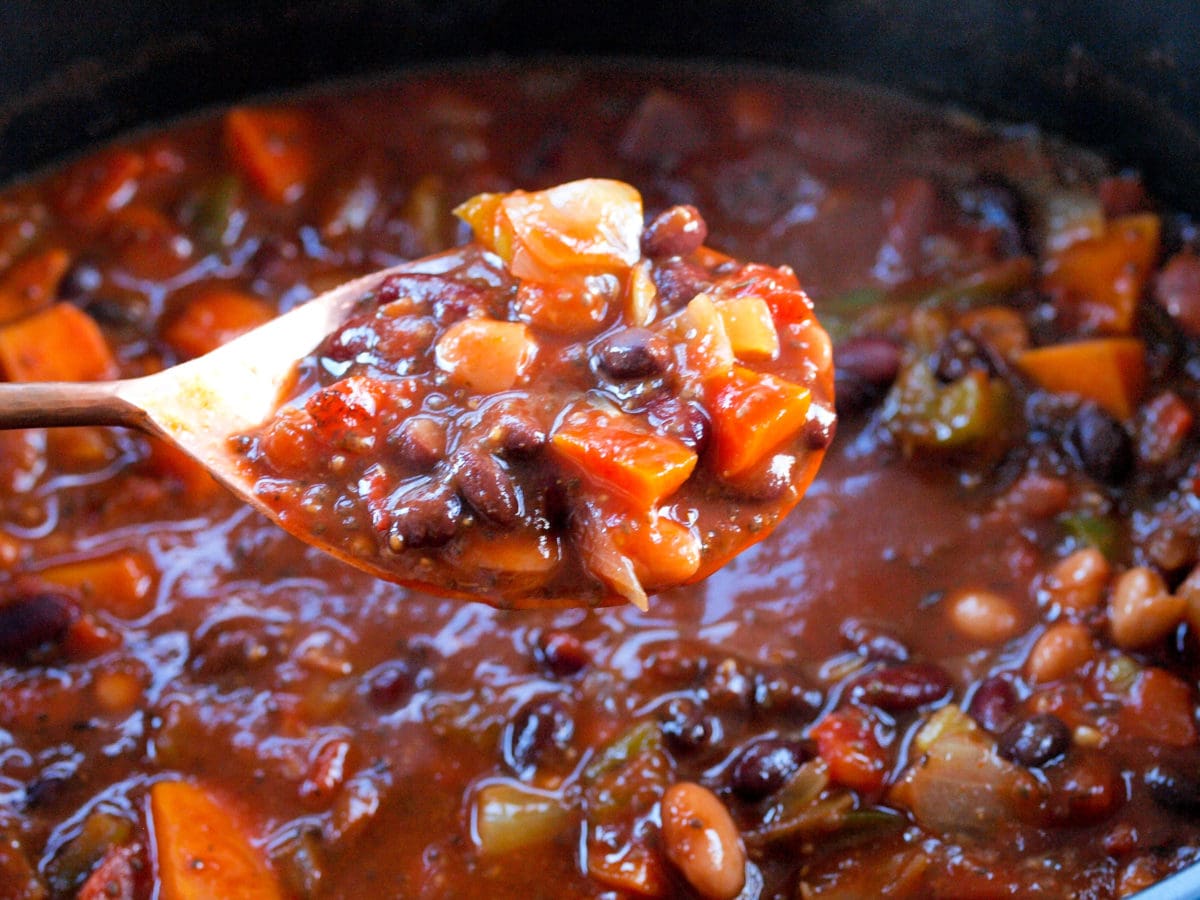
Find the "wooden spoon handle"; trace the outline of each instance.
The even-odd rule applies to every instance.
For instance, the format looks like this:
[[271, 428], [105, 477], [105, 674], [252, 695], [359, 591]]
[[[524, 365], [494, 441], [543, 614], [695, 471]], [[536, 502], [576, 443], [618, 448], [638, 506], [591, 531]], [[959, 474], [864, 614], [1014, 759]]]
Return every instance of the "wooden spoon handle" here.
[[119, 395], [124, 382], [74, 383], [57, 382], [39, 383], [0, 383], [0, 429], [87, 425], [126, 426], [145, 430], [149, 424], [146, 413]]

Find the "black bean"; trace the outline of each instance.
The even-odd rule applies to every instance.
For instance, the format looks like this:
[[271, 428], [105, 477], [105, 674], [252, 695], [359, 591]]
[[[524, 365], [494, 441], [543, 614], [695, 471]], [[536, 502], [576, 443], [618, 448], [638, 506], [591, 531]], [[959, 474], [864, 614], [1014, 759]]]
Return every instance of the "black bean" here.
[[547, 429], [537, 412], [530, 403], [517, 399], [509, 399], [493, 405], [485, 414], [483, 424], [489, 439], [502, 455], [510, 459], [526, 459], [534, 456], [544, 447], [548, 439]]
[[647, 405], [647, 414], [650, 425], [657, 432], [674, 437], [698, 454], [703, 452], [709, 441], [711, 430], [708, 414], [700, 404], [694, 401], [681, 401], [673, 397], [659, 397]]
[[940, 700], [950, 693], [952, 686], [948, 674], [940, 667], [931, 663], [907, 663], [867, 673], [853, 680], [849, 691], [852, 699], [892, 712], [911, 710]]
[[510, 526], [519, 523], [522, 515], [522, 503], [517, 487], [509, 473], [493, 455], [472, 450], [465, 450], [460, 452], [456, 461], [454, 480], [465, 501], [478, 513], [497, 525]]
[[810, 756], [805, 747], [798, 742], [779, 738], [770, 738], [753, 741], [738, 754], [730, 773], [730, 783], [733, 790], [742, 798], [749, 801], [757, 801], [777, 792]]
[[65, 792], [69, 779], [62, 775], [42, 773], [25, 787], [24, 808], [30, 810], [44, 808], [54, 805]]
[[655, 265], [652, 271], [652, 279], [656, 286], [659, 304], [664, 313], [681, 308], [693, 299], [697, 294], [711, 289], [712, 283], [707, 272], [700, 267], [679, 258], [672, 258]]
[[705, 714], [701, 706], [694, 701], [686, 698], [675, 698], [669, 702], [660, 719], [663, 738], [674, 754], [685, 755], [697, 752], [712, 743], [716, 734], [716, 730], [712, 719]]
[[574, 733], [574, 721], [562, 701], [556, 697], [543, 697], [532, 700], [518, 710], [507, 724], [502, 734], [501, 749], [504, 761], [516, 775], [528, 778], [540, 765], [552, 765], [563, 758]]
[[78, 606], [71, 597], [48, 589], [18, 589], [0, 605], [0, 656], [19, 657], [50, 644], [56, 644], [64, 638], [71, 624], [79, 615]]
[[437, 420], [424, 416], [414, 416], [404, 421], [388, 438], [388, 444], [393, 450], [398, 461], [416, 471], [429, 471], [446, 456], [447, 436], [445, 426]]
[[104, 297], [97, 297], [83, 302], [80, 308], [100, 325], [115, 329], [126, 329], [138, 325], [148, 313], [143, 301], [137, 300], [122, 300]]
[[929, 363], [937, 378], [945, 383], [957, 381], [973, 371], [990, 371], [991, 367], [986, 353], [975, 338], [963, 331], [954, 330], [943, 339], [931, 355]]
[[891, 662], [905, 662], [909, 657], [909, 651], [906, 645], [888, 632], [875, 625], [856, 618], [850, 618], [843, 621], [840, 630], [843, 640], [859, 654], [871, 660]]
[[92, 295], [100, 288], [103, 282], [103, 274], [95, 264], [87, 260], [80, 259], [73, 262], [61, 279], [58, 286], [58, 294], [61, 299], [72, 300]]
[[462, 514], [462, 503], [456, 491], [444, 482], [425, 481], [401, 493], [392, 499], [389, 543], [394, 551], [409, 548], [423, 548], [441, 546], [451, 540], [458, 530]]
[[648, 256], [660, 258], [678, 256], [687, 256], [703, 245], [708, 233], [707, 225], [697, 209], [689, 205], [678, 205], [666, 209], [652, 220], [643, 232], [642, 247]]
[[993, 734], [998, 734], [1009, 726], [1015, 713], [1018, 698], [1014, 687], [1009, 679], [998, 675], [989, 677], [982, 681], [973, 695], [967, 710], [968, 714], [982, 727]]
[[1192, 815], [1200, 814], [1200, 777], [1181, 768], [1160, 763], [1144, 771], [1143, 779], [1153, 798], [1161, 806], [1168, 809]]
[[365, 675], [365, 681], [367, 696], [374, 707], [384, 710], [393, 709], [401, 703], [412, 691], [414, 684], [412, 666], [403, 660], [391, 660], [376, 667]]
[[1026, 767], [1041, 767], [1062, 757], [1068, 751], [1071, 741], [1071, 732], [1065, 723], [1054, 714], [1044, 713], [1021, 719], [1009, 727], [1000, 735], [998, 745], [1001, 755]]
[[959, 206], [982, 225], [1000, 233], [1001, 239], [999, 249], [1005, 256], [1014, 256], [1027, 252], [1029, 219], [1023, 200], [1015, 188], [1000, 175], [985, 175], [956, 191]]
[[617, 332], [604, 339], [597, 350], [598, 367], [603, 374], [614, 380], [642, 379], [659, 374], [665, 371], [670, 362], [671, 350], [669, 343], [660, 335], [646, 328], [630, 327]]
[[1080, 409], [1068, 426], [1066, 437], [1067, 444], [1083, 471], [1093, 478], [1106, 484], [1116, 485], [1124, 481], [1132, 471], [1134, 462], [1133, 440], [1117, 420], [1096, 406], [1089, 405]]
[[753, 679], [752, 704], [755, 712], [768, 716], [783, 714], [792, 717], [808, 718], [822, 703], [822, 693], [807, 684], [800, 672], [789, 666], [765, 667], [756, 672]]
[[568, 677], [581, 671], [590, 661], [589, 655], [579, 638], [567, 632], [554, 630], [542, 632], [539, 636], [534, 651], [535, 660], [544, 668], [557, 677]]

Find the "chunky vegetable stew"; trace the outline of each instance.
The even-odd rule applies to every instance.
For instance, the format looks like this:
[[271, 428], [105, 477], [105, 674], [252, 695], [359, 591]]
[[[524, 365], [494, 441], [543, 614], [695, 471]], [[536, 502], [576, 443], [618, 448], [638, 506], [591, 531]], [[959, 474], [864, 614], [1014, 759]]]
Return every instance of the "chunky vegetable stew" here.
[[[715, 288], [713, 264], [696, 258], [689, 206], [704, 211], [708, 247], [798, 272], [833, 340], [839, 431], [805, 500], [772, 535], [701, 582], [657, 595], [650, 608], [501, 610], [401, 589], [310, 550], [238, 504], [185, 459], [143, 436], [101, 428], [0, 434], [0, 896], [18, 898], [700, 897], [753, 898], [1127, 896], [1193, 863], [1200, 854], [1198, 405], [1200, 401], [1200, 238], [1191, 219], [1159, 207], [1136, 176], [1027, 128], [995, 128], [856, 87], [766, 74], [555, 67], [427, 75], [225, 112], [107, 147], [0, 195], [0, 368], [7, 379], [96, 379], [147, 372], [195, 355], [351, 276], [470, 243], [454, 208], [474, 197], [607, 178], [636, 186], [654, 231], [643, 242], [655, 291], [678, 311]], [[619, 374], [654, 344], [613, 340], [602, 322], [584, 343], [603, 338]], [[688, 408], [669, 392], [654, 427], [695, 441]], [[588, 366], [621, 403], [651, 405], [638, 384]], [[488, 522], [483, 552], [505, 557], [510, 531]], [[321, 392], [349, 373], [321, 364], [304, 375]], [[435, 340], [439, 333], [416, 323], [395, 340]], [[437, 428], [394, 439], [419, 451]], [[738, 517], [780, 502], [742, 497]], [[304, 450], [314, 466], [341, 451]], [[496, 450], [494, 468], [518, 466]]]
[[[388, 277], [325, 342], [300, 363], [288, 403], [257, 435], [238, 438], [256, 476], [255, 492], [305, 533], [319, 534], [400, 582], [508, 605], [588, 605], [616, 597], [647, 608], [646, 592], [701, 579], [771, 529], [804, 493], [834, 432], [830, 345], [791, 269], [739, 263], [703, 246], [707, 226], [693, 206], [670, 206], [643, 231], [642, 198], [630, 184], [591, 178], [540, 191], [477, 195], [455, 210], [474, 230], [475, 242]], [[687, 291], [658, 291], [666, 272], [687, 272]]]

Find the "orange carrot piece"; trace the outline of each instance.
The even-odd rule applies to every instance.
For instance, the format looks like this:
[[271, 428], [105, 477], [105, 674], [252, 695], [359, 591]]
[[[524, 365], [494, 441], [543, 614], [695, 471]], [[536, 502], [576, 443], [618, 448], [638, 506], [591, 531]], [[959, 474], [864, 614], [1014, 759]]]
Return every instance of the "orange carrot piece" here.
[[686, 583], [696, 575], [701, 563], [702, 549], [698, 536], [689, 528], [656, 514], [646, 521], [638, 521], [636, 516], [627, 516], [624, 527], [613, 532], [615, 545], [631, 562], [638, 580], [646, 589], [651, 590], [659, 586]]
[[52, 248], [26, 257], [12, 266], [0, 279], [0, 323], [8, 322], [43, 308], [53, 302], [58, 286], [70, 263], [70, 255], [62, 248]]
[[252, 845], [241, 824], [204, 789], [185, 781], [163, 781], [152, 785], [150, 800], [161, 900], [214, 900], [237, 897], [241, 900], [282, 900], [284, 894], [276, 878], [260, 854]]
[[227, 288], [213, 288], [191, 298], [179, 312], [168, 321], [163, 334], [163, 339], [184, 358], [200, 356], [209, 352], [275, 317], [275, 311], [269, 303], [255, 296]]
[[1131, 338], [1101, 338], [1092, 340], [1051, 345], [1026, 351], [1018, 357], [1017, 364], [1024, 374], [1043, 388], [1054, 393], [1072, 393], [1094, 401], [1111, 414], [1121, 419], [1131, 417], [1146, 382], [1145, 348], [1142, 340]]
[[224, 133], [227, 149], [235, 164], [266, 198], [276, 203], [291, 203], [303, 195], [313, 175], [314, 163], [313, 138], [311, 124], [305, 115], [294, 110], [235, 108], [225, 116]]
[[136, 551], [121, 550], [97, 557], [51, 566], [37, 573], [41, 578], [52, 583], [77, 589], [89, 609], [103, 609], [121, 618], [131, 619], [146, 614], [153, 604], [153, 595], [158, 573], [153, 561], [144, 554]]
[[1159, 252], [1161, 224], [1158, 215], [1138, 214], [1112, 220], [1103, 235], [1071, 244], [1053, 258], [1042, 280], [1042, 287], [1057, 303], [1073, 310], [1079, 317], [1081, 326], [1109, 334], [1128, 334], [1133, 325], [1135, 309], [1143, 293]]
[[744, 473], [762, 461], [774, 450], [797, 435], [806, 423], [812, 393], [807, 388], [769, 374], [758, 373], [736, 365], [730, 373], [716, 376], [710, 383], [710, 412], [713, 422], [713, 451], [718, 473], [724, 478], [732, 478]]
[[679, 488], [691, 474], [697, 462], [697, 455], [678, 440], [649, 433], [635, 420], [618, 412], [606, 412], [596, 409], [580, 409], [570, 415], [552, 437], [551, 445], [559, 455], [578, 468], [583, 475], [630, 498], [639, 509], [648, 509]]
[[41, 381], [93, 381], [114, 378], [118, 373], [117, 363], [97, 323], [77, 308], [67, 303], [59, 303], [29, 317], [0, 328], [0, 367], [8, 380], [18, 382]]

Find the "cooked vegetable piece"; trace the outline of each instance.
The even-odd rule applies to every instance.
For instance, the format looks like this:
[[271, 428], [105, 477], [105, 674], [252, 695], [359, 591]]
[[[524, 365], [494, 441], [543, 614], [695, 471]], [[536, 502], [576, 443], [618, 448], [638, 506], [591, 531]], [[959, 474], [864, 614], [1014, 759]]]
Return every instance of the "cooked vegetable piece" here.
[[86, 607], [93, 610], [103, 609], [121, 618], [135, 618], [148, 612], [153, 602], [153, 592], [158, 573], [151, 559], [139, 551], [123, 550], [87, 559], [55, 565], [41, 570], [38, 574], [44, 580], [78, 590]]
[[1129, 419], [1147, 381], [1144, 343], [1137, 338], [1100, 338], [1091, 340], [1063, 343], [1027, 350], [1018, 357], [1018, 367], [1042, 388], [1057, 393], [1072, 393], [1095, 402], [1105, 410], [1120, 419]]
[[568, 827], [572, 818], [572, 813], [563, 797], [511, 782], [498, 782], [481, 787], [476, 799], [474, 810], [474, 823], [480, 850], [486, 856], [497, 856], [554, 839]]
[[46, 381], [94, 381], [114, 378], [118, 373], [117, 365], [106, 340], [95, 321], [73, 305], [61, 303], [0, 329], [0, 367], [8, 380], [19, 382]]
[[1102, 235], [1073, 243], [1052, 257], [1042, 280], [1042, 287], [1064, 307], [1078, 315], [1084, 328], [1110, 334], [1124, 335], [1130, 333], [1137, 303], [1142, 296], [1159, 251], [1160, 219], [1154, 214], [1138, 214], [1111, 220]]
[[231, 110], [225, 117], [225, 142], [232, 160], [250, 182], [269, 200], [276, 203], [292, 203], [304, 194], [313, 175], [315, 162], [311, 124], [305, 114], [296, 110], [241, 107]]
[[622, 517], [623, 526], [614, 532], [614, 542], [621, 552], [630, 559], [639, 582], [649, 590], [660, 586], [688, 583], [697, 572], [701, 563], [702, 549], [700, 538], [690, 529], [661, 515], [653, 514], [645, 521], [632, 512]]
[[127, 149], [121, 148], [81, 161], [66, 171], [56, 198], [58, 207], [66, 217], [86, 229], [98, 228], [113, 212], [130, 202], [137, 192], [139, 180], [147, 167], [143, 154]]
[[222, 288], [213, 288], [193, 296], [169, 322], [164, 331], [163, 338], [185, 359], [203, 355], [274, 318], [275, 309], [264, 300], [237, 290]]
[[710, 409], [713, 422], [714, 458], [718, 473], [724, 478], [736, 478], [766, 459], [771, 452], [792, 438], [804, 428], [812, 395], [808, 389], [772, 375], [735, 366], [729, 374], [714, 376], [710, 384]]
[[62, 248], [53, 248], [22, 258], [0, 276], [0, 325], [49, 305], [55, 298], [58, 286], [70, 263], [70, 255]]
[[637, 508], [648, 509], [670, 495], [686, 481], [696, 466], [697, 455], [677, 440], [654, 434], [634, 419], [623, 414], [584, 407], [570, 413], [552, 437], [552, 446], [561, 457], [577, 467], [581, 475], [629, 498]]
[[719, 302], [715, 305], [721, 316], [734, 354], [744, 360], [775, 357], [779, 351], [779, 339], [769, 306], [760, 296], [745, 296]]
[[237, 819], [203, 788], [184, 781], [159, 781], [150, 790], [150, 804], [162, 900], [216, 900], [234, 897], [250, 900], [282, 900], [283, 893], [275, 877]]
[[982, 371], [972, 370], [949, 384], [941, 385], [925, 362], [918, 362], [903, 369], [883, 405], [882, 416], [906, 449], [923, 448], [950, 450], [986, 441], [1000, 435], [1007, 413], [1007, 392], [1002, 382], [992, 379]]
[[510, 389], [518, 384], [533, 362], [537, 351], [537, 345], [526, 324], [478, 318], [463, 320], [451, 326], [438, 342], [436, 349], [437, 365], [455, 381], [472, 391], [484, 394], [491, 394]]

